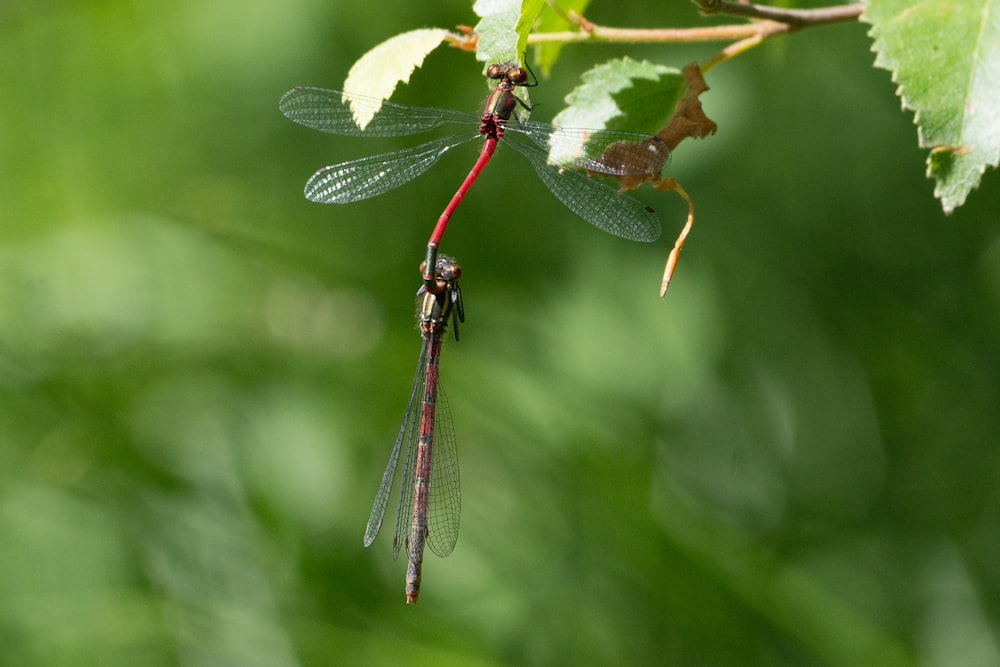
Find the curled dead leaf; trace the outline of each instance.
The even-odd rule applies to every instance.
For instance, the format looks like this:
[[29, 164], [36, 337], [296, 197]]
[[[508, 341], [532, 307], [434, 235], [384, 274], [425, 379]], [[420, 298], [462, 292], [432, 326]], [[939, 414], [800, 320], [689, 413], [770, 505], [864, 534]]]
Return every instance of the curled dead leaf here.
[[662, 191], [674, 191], [688, 203], [688, 213], [686, 221], [667, 258], [660, 290], [661, 298], [665, 295], [678, 261], [680, 252], [693, 225], [694, 215], [693, 200], [674, 178], [664, 178], [661, 173], [669, 161], [669, 153], [686, 138], [703, 138], [717, 132], [717, 124], [706, 116], [700, 102], [700, 94], [708, 90], [698, 63], [691, 63], [683, 68], [682, 72], [687, 85], [687, 92], [677, 104], [671, 116], [655, 136], [640, 142], [615, 142], [607, 147], [601, 157], [601, 162], [607, 164], [620, 163], [624, 165], [633, 165], [643, 160], [636, 159], [654, 153], [663, 157], [654, 161], [648, 173], [628, 173], [623, 168], [623, 175], [615, 176], [622, 191], [634, 189], [644, 182], [651, 181], [653, 187]]
[[717, 124], [705, 115], [698, 96], [709, 89], [703, 78], [701, 69], [698, 63], [691, 63], [683, 68], [682, 72], [688, 87], [687, 94], [679, 101], [673, 113], [664, 126], [657, 134], [672, 150], [685, 138], [701, 138], [717, 132]]

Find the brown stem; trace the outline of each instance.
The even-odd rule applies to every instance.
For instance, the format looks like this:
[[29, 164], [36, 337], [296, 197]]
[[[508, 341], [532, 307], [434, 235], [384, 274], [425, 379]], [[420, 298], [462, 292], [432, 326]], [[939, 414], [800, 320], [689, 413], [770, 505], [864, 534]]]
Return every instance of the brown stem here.
[[773, 21], [763, 21], [754, 23], [688, 28], [637, 29], [603, 27], [594, 24], [589, 31], [572, 31], [529, 34], [528, 44], [553, 43], [572, 43], [592, 41], [599, 42], [659, 42], [663, 43], [688, 42], [729, 41], [755, 36], [762, 32], [773, 32], [787, 30], [785, 26]]
[[863, 12], [863, 5], [859, 3], [812, 9], [781, 8], [724, 0], [693, 0], [703, 14], [722, 14], [769, 20], [785, 23], [797, 29], [805, 26], [843, 21], [856, 20]]
[[812, 9], [786, 9], [725, 0], [693, 0], [703, 14], [725, 14], [754, 19], [750, 23], [687, 28], [637, 29], [607, 27], [594, 24], [576, 13], [567, 14], [567, 18], [579, 26], [579, 30], [572, 31], [529, 34], [528, 44], [597, 42], [666, 43], [725, 41], [749, 41], [757, 43], [774, 34], [789, 32], [810, 26], [843, 21], [855, 20], [862, 14], [863, 6], [859, 3]]

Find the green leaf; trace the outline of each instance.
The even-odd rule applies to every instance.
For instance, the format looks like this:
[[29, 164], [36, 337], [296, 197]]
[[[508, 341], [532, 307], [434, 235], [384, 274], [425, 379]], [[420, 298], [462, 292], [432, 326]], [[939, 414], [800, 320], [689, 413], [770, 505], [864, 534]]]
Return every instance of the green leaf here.
[[[444, 40], [449, 31], [439, 28], [413, 30], [397, 35], [379, 44], [366, 53], [352, 66], [344, 83], [344, 90], [351, 93], [386, 101], [391, 96], [399, 83], [407, 83], [414, 69], [421, 65], [426, 56]], [[359, 128], [364, 129], [379, 109], [370, 106], [366, 109], [353, 108], [354, 118]]]
[[518, 58], [517, 49], [518, 36], [515, 27], [521, 15], [521, 0], [476, 0], [472, 9], [481, 19], [475, 27], [475, 32], [478, 37], [477, 46], [477, 58], [487, 64], [513, 62]]
[[582, 75], [583, 83], [566, 96], [568, 106], [553, 119], [554, 124], [564, 127], [625, 130], [655, 134], [670, 116], [687, 89], [681, 70], [648, 62], [623, 58], [609, 61], [595, 67]]
[[477, 58], [487, 64], [498, 63], [520, 63], [527, 47], [527, 38], [543, 5], [545, 0], [476, 0], [472, 10], [482, 18], [474, 29], [478, 37], [477, 48]]
[[869, 0], [863, 17], [872, 27], [870, 34], [874, 38], [875, 64], [891, 71], [904, 107], [914, 111], [920, 146], [931, 150], [928, 160], [928, 176], [936, 180], [935, 193], [947, 214], [962, 205], [970, 192], [977, 187], [986, 166], [996, 167], [1000, 158], [1000, 0]]
[[522, 4], [521, 11], [515, 29], [518, 36], [516, 47], [516, 57], [520, 64], [526, 53], [528, 37], [542, 9], [545, 5], [545, 0], [524, 0]]

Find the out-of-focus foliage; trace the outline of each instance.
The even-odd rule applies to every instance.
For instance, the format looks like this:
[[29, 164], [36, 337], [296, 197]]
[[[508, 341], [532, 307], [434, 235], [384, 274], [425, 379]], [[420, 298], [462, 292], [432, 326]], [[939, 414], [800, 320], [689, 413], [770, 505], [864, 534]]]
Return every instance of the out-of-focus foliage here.
[[[443, 248], [462, 262], [467, 322], [443, 353], [443, 375], [459, 438], [464, 508], [459, 546], [447, 561], [428, 556], [420, 604], [403, 605], [403, 570], [384, 535], [368, 551], [361, 547], [364, 522], [403, 409], [420, 341], [411, 321], [425, 235], [473, 160], [474, 148], [451, 157], [413, 184], [368, 202], [327, 208], [303, 200], [302, 183], [317, 166], [410, 144], [323, 136], [290, 123], [275, 109], [280, 93], [297, 84], [339, 87], [348, 66], [375, 43], [414, 27], [472, 21], [465, 2], [379, 5], [377, 22], [363, 3], [182, 1], [173, 3], [9, 3], [0, 10], [0, 633], [4, 665], [301, 665], [362, 664], [993, 665], [1000, 662], [1000, 409], [1000, 249], [997, 175], [947, 221], [925, 186], [909, 121], [900, 114], [885, 71], [873, 69], [864, 25], [844, 25], [801, 32], [713, 69], [702, 102], [720, 132], [677, 149], [670, 171], [695, 199], [699, 216], [666, 300], [655, 297], [667, 245], [633, 244], [605, 235], [566, 212], [519, 159], [500, 154], [457, 210]], [[403, 102], [479, 111], [481, 63], [458, 51], [438, 50], [397, 96]], [[574, 46], [533, 93], [536, 119], [548, 120], [580, 73], [610, 54]], [[596, 3], [591, 18], [620, 25], [691, 25], [701, 20], [684, 2], [636, 8]], [[677, 67], [710, 54], [709, 45], [635, 48], [630, 55]], [[668, 229], [679, 227], [686, 209], [674, 196], [640, 189]]]

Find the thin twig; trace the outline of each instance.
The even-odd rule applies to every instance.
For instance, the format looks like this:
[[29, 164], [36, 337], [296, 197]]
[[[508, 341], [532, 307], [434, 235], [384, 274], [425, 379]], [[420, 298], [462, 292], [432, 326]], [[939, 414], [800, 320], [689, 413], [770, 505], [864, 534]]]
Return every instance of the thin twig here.
[[618, 28], [596, 25], [576, 13], [567, 14], [567, 19], [577, 24], [580, 30], [543, 33], [533, 33], [528, 36], [528, 44], [597, 42], [662, 43], [729, 41], [756, 43], [775, 34], [791, 32], [802, 28], [829, 23], [855, 20], [862, 14], [863, 6], [859, 3], [812, 9], [788, 9], [718, 0], [692, 0], [703, 14], [725, 14], [755, 19], [748, 23], [688, 28], [638, 29]]
[[726, 0], [692, 0], [703, 14], [722, 14], [775, 21], [787, 24], [797, 29], [803, 27], [834, 22], [856, 20], [863, 12], [863, 5], [859, 3], [811, 9], [782, 8], [733, 2]]
[[540, 33], [531, 33], [528, 37], [528, 44], [557, 43], [601, 42], [664, 43], [725, 41], [744, 39], [765, 32], [771, 33], [788, 30], [781, 22], [762, 21], [753, 23], [688, 28], [640, 29], [614, 28], [595, 25], [589, 30]]

